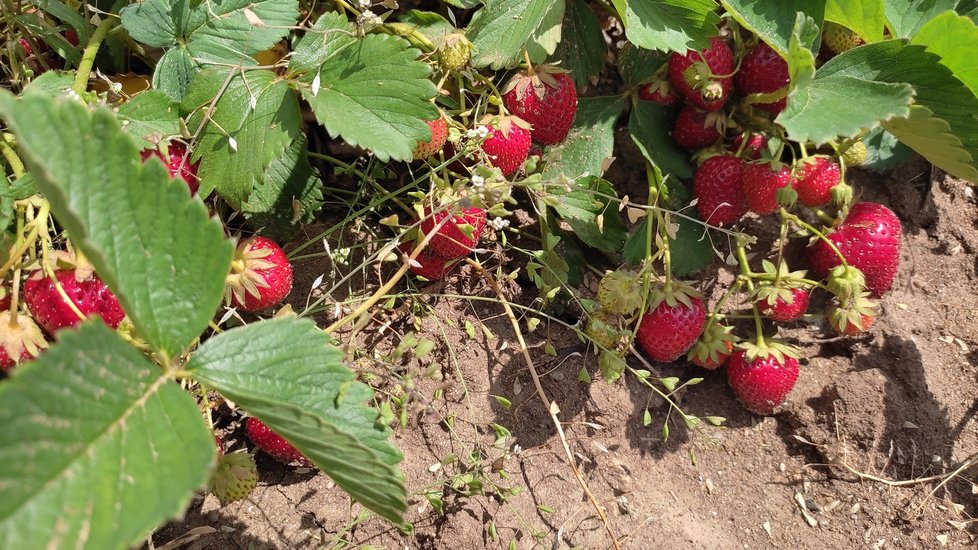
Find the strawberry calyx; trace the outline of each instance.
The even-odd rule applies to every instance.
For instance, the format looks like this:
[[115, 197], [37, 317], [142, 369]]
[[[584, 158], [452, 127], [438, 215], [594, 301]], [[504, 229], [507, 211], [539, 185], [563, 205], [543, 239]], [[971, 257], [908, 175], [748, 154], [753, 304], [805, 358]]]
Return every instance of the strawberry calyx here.
[[514, 90], [516, 97], [522, 101], [531, 90], [538, 99], [543, 99], [547, 93], [548, 89], [557, 89], [560, 85], [553, 75], [564, 74], [570, 74], [568, 70], [552, 65], [535, 65], [528, 68], [525, 72], [521, 71], [510, 79], [500, 92], [503, 96]]
[[702, 299], [702, 294], [687, 283], [673, 280], [652, 290], [648, 308], [652, 311], [664, 302], [670, 307], [675, 307], [679, 302], [688, 308], [693, 308], [693, 299]]
[[760, 343], [745, 341], [737, 345], [736, 348], [744, 351], [749, 362], [773, 356], [780, 363], [784, 363], [786, 357], [797, 359], [801, 356], [800, 352], [797, 348], [778, 339], [767, 339]]
[[739, 340], [732, 333], [732, 327], [709, 321], [701, 336], [687, 354], [687, 359], [695, 365], [708, 370], [715, 370], [723, 365], [732, 354], [734, 346]]
[[12, 367], [19, 363], [30, 360], [38, 356], [49, 345], [41, 329], [30, 316], [5, 310], [0, 312], [0, 370]]
[[874, 310], [879, 306], [869, 298], [869, 293], [865, 292], [846, 304], [840, 302], [832, 305], [826, 313], [826, 317], [831, 327], [841, 334], [852, 336], [867, 332], [875, 322], [878, 312]]
[[612, 313], [629, 317], [634, 315], [641, 307], [643, 299], [642, 291], [643, 287], [641, 275], [636, 271], [619, 269], [612, 271], [607, 271], [600, 281], [597, 294], [598, 300], [602, 308]]
[[231, 264], [231, 268], [225, 282], [225, 300], [246, 311], [257, 311], [283, 301], [292, 289], [293, 275], [292, 268], [283, 250], [273, 241], [265, 237], [255, 236], [240, 242], [236, 248]]
[[843, 304], [848, 304], [864, 294], [866, 287], [865, 276], [861, 270], [851, 265], [843, 264], [835, 267], [831, 270], [826, 286], [831, 293]]

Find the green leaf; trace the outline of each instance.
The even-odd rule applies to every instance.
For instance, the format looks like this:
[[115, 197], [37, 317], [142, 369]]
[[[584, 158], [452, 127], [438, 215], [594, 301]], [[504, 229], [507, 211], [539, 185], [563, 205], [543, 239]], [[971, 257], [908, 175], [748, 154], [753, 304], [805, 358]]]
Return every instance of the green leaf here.
[[206, 483], [215, 454], [215, 444], [192, 398], [151, 362], [102, 323], [88, 321], [77, 330], [61, 331], [58, 342], [35, 360], [19, 367], [15, 376], [0, 385], [0, 458], [5, 466], [0, 471], [0, 547], [23, 550], [57, 548], [123, 549], [141, 541], [160, 523], [179, 516], [189, 504], [194, 490]]
[[716, 0], [613, 0], [614, 5], [624, 21], [627, 39], [641, 48], [684, 53], [689, 49], [698, 50], [705, 48], [709, 45], [709, 38], [716, 35], [719, 17], [715, 11], [717, 7]]
[[620, 74], [627, 88], [633, 88], [649, 80], [668, 60], [668, 56], [662, 52], [635, 47], [627, 42], [619, 54], [617, 62]]
[[200, 65], [194, 60], [186, 48], [179, 47], [167, 51], [158, 62], [154, 71], [152, 81], [152, 89], [165, 93], [175, 100], [180, 101], [187, 94], [190, 84], [200, 69]]
[[309, 32], [305, 33], [297, 42], [291, 57], [289, 71], [302, 72], [317, 71], [326, 61], [335, 56], [343, 49], [350, 47], [354, 40], [355, 27], [346, 17], [339, 13], [330, 11], [322, 15], [311, 28]]
[[648, 239], [648, 229], [649, 219], [646, 217], [634, 230], [628, 238], [623, 248], [622, 257], [626, 264], [631, 265], [636, 265], [642, 262], [646, 259], [646, 255]]
[[774, 49], [783, 55], [787, 54], [792, 35], [796, 22], [796, 13], [801, 12], [811, 17], [819, 27], [824, 18], [826, 0], [719, 0], [736, 21], [757, 35]]
[[34, 79], [25, 87], [24, 92], [41, 92], [51, 96], [57, 96], [62, 94], [66, 88], [71, 88], [75, 77], [74, 72], [61, 71], [51, 70], [43, 73]]
[[220, 222], [209, 219], [204, 203], [190, 198], [188, 188], [181, 180], [170, 180], [161, 162], [140, 163], [136, 146], [110, 111], [101, 108], [90, 111], [78, 102], [29, 93], [19, 100], [6, 93], [0, 93], [0, 110], [18, 138], [20, 152], [35, 176], [37, 187], [50, 202], [57, 220], [70, 232], [73, 244], [81, 249], [116, 295], [142, 337], [161, 353], [173, 357], [200, 335], [221, 302], [233, 247], [224, 237]]
[[5, 263], [9, 258], [10, 250], [8, 246], [14, 243], [5, 241], [2, 236], [12, 224], [15, 218], [14, 202], [27, 198], [36, 193], [33, 177], [29, 172], [8, 185], [7, 178], [0, 179], [0, 264]]
[[456, 31], [455, 26], [441, 15], [434, 12], [412, 9], [401, 15], [398, 20], [403, 23], [413, 26], [417, 31], [434, 43], [448, 35]]
[[867, 148], [867, 160], [861, 166], [868, 169], [879, 171], [890, 169], [906, 161], [913, 156], [912, 150], [898, 141], [896, 137], [881, 128], [876, 128], [861, 139]]
[[180, 133], [179, 105], [169, 95], [153, 90], [148, 90], [138, 94], [119, 107], [118, 114], [123, 121], [123, 128], [135, 138], [139, 147], [144, 149], [154, 147], [161, 137], [176, 135]]
[[619, 252], [625, 241], [627, 234], [618, 211], [618, 202], [608, 197], [616, 197], [615, 191], [610, 183], [596, 176], [588, 176], [576, 180], [571, 186], [572, 190], [568, 193], [558, 187], [550, 188], [557, 202], [553, 208], [561, 218], [571, 226], [575, 235], [588, 245], [609, 253]]
[[402, 476], [393, 465], [401, 460], [402, 454], [387, 440], [389, 429], [376, 423], [378, 411], [361, 404], [372, 398], [373, 391], [364, 384], [355, 381], [355, 374], [342, 364], [343, 353], [329, 345], [329, 335], [320, 330], [309, 320], [278, 318], [233, 329], [211, 338], [198, 349], [186, 367], [197, 380], [217, 390], [250, 413], [258, 417], [307, 456], [355, 499], [384, 518], [399, 524], [406, 507], [406, 493]]
[[673, 275], [677, 277], [687, 277], [700, 271], [710, 264], [715, 256], [709, 234], [705, 233], [705, 227], [692, 211], [692, 208], [683, 212], [694, 220], [674, 215], [670, 218], [673, 223], [678, 223], [678, 230], [675, 237], [670, 240], [670, 251]]
[[957, 15], [952, 12], [946, 12], [931, 20], [918, 31], [909, 43], [924, 46], [928, 52], [939, 56], [939, 63], [950, 71], [956, 79], [965, 84], [973, 95], [978, 95], [978, 65], [973, 56], [978, 49], [978, 26], [969, 18]]
[[[438, 112], [431, 100], [438, 93], [435, 86], [429, 79], [430, 67], [418, 59], [419, 52], [402, 39], [387, 35], [368, 35], [360, 39], [343, 34], [335, 33], [316, 40], [328, 53], [318, 72], [303, 76], [302, 95], [312, 108], [317, 119], [333, 137], [340, 137], [350, 144], [371, 150], [379, 160], [410, 160], [418, 141], [430, 140], [430, 129], [425, 121], [437, 118]], [[317, 78], [321, 84], [318, 89], [313, 86]]]
[[[274, 72], [266, 70], [247, 71], [243, 76], [239, 71], [228, 81], [229, 69], [209, 69], [199, 73], [183, 103], [183, 113], [194, 113], [187, 122], [191, 132], [196, 132], [200, 125], [204, 125], [199, 142], [194, 151], [194, 160], [201, 159], [198, 171], [200, 182], [199, 195], [205, 198], [214, 190], [235, 209], [240, 209], [267, 170], [272, 161], [282, 156], [289, 147], [302, 136], [299, 126], [301, 119], [298, 101], [287, 82], [279, 79]], [[208, 121], [203, 116], [210, 103], [227, 81], [227, 85]]]
[[576, 118], [567, 138], [559, 144], [549, 148], [544, 155], [545, 165], [543, 175], [544, 180], [555, 180], [562, 176], [572, 180], [585, 174], [599, 176], [603, 174], [602, 164], [613, 156], [615, 124], [624, 107], [623, 97], [618, 96], [583, 98], [579, 100]]
[[540, 62], [553, 53], [560, 38], [560, 30], [565, 4], [563, 0], [487, 0], [484, 8], [478, 12], [468, 29], [467, 34], [474, 47], [473, 65], [480, 68], [488, 66], [494, 69], [502, 69], [515, 65], [522, 57], [522, 48], [527, 47], [532, 61]]
[[299, 223], [311, 223], [323, 203], [322, 187], [319, 173], [310, 165], [308, 157], [307, 142], [304, 136], [292, 144], [281, 157], [272, 161], [265, 173], [260, 184], [252, 192], [247, 202], [242, 205], [242, 211], [248, 219], [251, 226], [263, 229], [263, 234], [277, 240], [282, 240], [291, 236], [299, 229]]
[[844, 0], [827, 0], [825, 7], [825, 19], [842, 25], [851, 29], [867, 42], [875, 42], [883, 39], [883, 30], [885, 23], [883, 0], [861, 0], [856, 2]]
[[821, 67], [809, 84], [800, 79], [789, 97], [787, 106], [777, 119], [793, 141], [824, 143], [839, 136], [852, 137], [864, 129], [874, 129], [882, 121], [907, 116], [915, 89], [904, 82], [908, 67], [902, 66], [898, 72], [894, 64], [889, 72], [899, 78], [891, 81], [873, 68], [879, 63], [890, 65], [896, 62], [890, 59], [900, 51], [901, 45], [896, 41], [885, 41], [858, 47], [834, 58]]
[[582, 90], [588, 85], [590, 77], [600, 74], [604, 67], [607, 48], [596, 14], [583, 0], [570, 0], [566, 5], [563, 27], [561, 31], [561, 39], [552, 57], [554, 61], [559, 63], [564, 69], [568, 69], [577, 89]]
[[940, 13], [954, 10], [957, 6], [959, 0], [884, 0], [884, 13], [894, 38], [908, 38], [914, 36], [919, 29]]
[[681, 178], [690, 178], [693, 174], [693, 170], [689, 163], [688, 155], [677, 146], [671, 135], [672, 128], [674, 121], [674, 110], [654, 102], [642, 101], [636, 101], [628, 125], [631, 138], [648, 161], [660, 168], [665, 175]]

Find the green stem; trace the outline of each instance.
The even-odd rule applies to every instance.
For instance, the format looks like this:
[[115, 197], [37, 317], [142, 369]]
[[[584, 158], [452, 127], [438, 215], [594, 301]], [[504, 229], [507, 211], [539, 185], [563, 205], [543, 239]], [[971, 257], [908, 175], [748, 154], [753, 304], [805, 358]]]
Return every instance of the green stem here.
[[[753, 295], [754, 285], [750, 277], [750, 271], [745, 248], [739, 245], [737, 247], [737, 256], [742, 276], [749, 292]], [[752, 302], [752, 310], [755, 324], [756, 340], [756, 344], [760, 349], [766, 346], [763, 334], [763, 328], [760, 313], [756, 304]]]
[[19, 178], [23, 176], [25, 172], [25, 168], [23, 163], [9, 142], [7, 136], [4, 134], [0, 136], [0, 152], [11, 168], [15, 177]]
[[97, 54], [102, 42], [113, 27], [118, 24], [118, 20], [114, 18], [106, 18], [97, 27], [83, 53], [83, 56], [79, 65], [74, 83], [72, 87], [73, 91], [80, 95], [87, 90], [88, 80]]
[[830, 240], [820, 231], [814, 227], [800, 219], [798, 216], [787, 212], [783, 207], [780, 212], [782, 216], [815, 235], [818, 238], [827, 244], [830, 248], [838, 257], [843, 265], [847, 266], [848, 264], [846, 259], [836, 245]]

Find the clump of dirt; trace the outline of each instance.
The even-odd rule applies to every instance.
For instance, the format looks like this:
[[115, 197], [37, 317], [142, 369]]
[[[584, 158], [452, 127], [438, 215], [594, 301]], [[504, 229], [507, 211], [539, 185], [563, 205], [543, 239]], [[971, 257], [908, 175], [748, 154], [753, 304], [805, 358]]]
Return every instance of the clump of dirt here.
[[[617, 383], [579, 381], [581, 371], [599, 377], [594, 359], [573, 333], [552, 322], [527, 333], [528, 345], [545, 392], [559, 408], [569, 448], [623, 548], [955, 548], [973, 544], [978, 507], [973, 468], [950, 476], [962, 462], [978, 454], [978, 298], [974, 290], [978, 257], [978, 210], [969, 184], [938, 172], [924, 162], [912, 162], [888, 174], [857, 172], [850, 177], [863, 199], [887, 203], [903, 220], [902, 265], [892, 291], [882, 301], [882, 316], [869, 335], [854, 339], [837, 339], [825, 326], [800, 323], [782, 330], [785, 337], [801, 346], [806, 358], [798, 384], [779, 414], [761, 419], [738, 406], [721, 373], [710, 373], [684, 364], [660, 366], [660, 375], [705, 379], [673, 396], [687, 414], [725, 416], [724, 427], [702, 425], [690, 432], [676, 412], [633, 377]], [[260, 484], [248, 500], [222, 507], [213, 495], [196, 499], [183, 522], [171, 523], [153, 537], [158, 546], [191, 532], [187, 548], [237, 549], [366, 547], [395, 548], [610, 548], [611, 540], [574, 478], [547, 410], [536, 393], [509, 322], [491, 290], [470, 267], [456, 272], [446, 283], [422, 288], [407, 306], [382, 313], [356, 360], [359, 367], [388, 380], [382, 391], [413, 392], [414, 402], [393, 439], [406, 455], [402, 467], [412, 495], [407, 519], [414, 528], [406, 532], [364, 515], [326, 475], [284, 467], [259, 454]], [[382, 359], [408, 330], [438, 342], [435, 352], [421, 359], [407, 357], [392, 367]], [[296, 288], [303, 289], [327, 269], [311, 262], [301, 266]], [[489, 266], [501, 262], [511, 271], [520, 261], [490, 253], [482, 259]], [[528, 307], [536, 305], [511, 286], [509, 299]], [[240, 431], [231, 423], [227, 435], [244, 445]], [[663, 441], [662, 423], [669, 425], [670, 437]], [[723, 285], [724, 268], [713, 267]]]

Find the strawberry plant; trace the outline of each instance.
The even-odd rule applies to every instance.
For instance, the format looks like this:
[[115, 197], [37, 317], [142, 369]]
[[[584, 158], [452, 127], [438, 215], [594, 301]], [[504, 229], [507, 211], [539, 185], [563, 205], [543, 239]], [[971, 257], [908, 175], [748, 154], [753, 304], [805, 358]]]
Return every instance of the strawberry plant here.
[[[701, 380], [658, 376], [655, 363], [682, 361], [726, 373], [733, 394], [755, 414], [774, 414], [804, 371], [781, 326], [815, 321], [849, 337], [872, 329], [882, 296], [899, 283], [901, 220], [885, 205], [861, 201], [846, 172], [890, 169], [914, 152], [953, 176], [978, 183], [978, 78], [967, 55], [978, 43], [973, 1], [934, 0], [910, 17], [908, 0], [810, 1], [746, 0], [455, 0], [404, 2], [208, 1], [147, 0], [109, 4], [3, 1], [0, 106], [0, 368], [9, 373], [0, 383], [0, 547], [126, 548], [187, 508], [194, 491], [208, 487], [223, 502], [242, 500], [256, 485], [252, 455], [215, 445], [212, 399], [227, 404], [255, 447], [281, 461], [318, 467], [365, 509], [405, 529], [408, 493], [390, 437], [394, 403], [406, 416], [406, 396], [374, 393], [375, 375], [357, 370], [350, 344], [381, 304], [410, 303], [414, 289], [455, 277], [481, 277], [519, 326], [498, 283], [503, 279], [536, 291], [533, 314], [578, 334], [597, 353], [596, 371], [609, 382], [633, 375], [692, 430], [704, 419], [682, 412], [672, 394]], [[323, 243], [332, 266], [332, 290], [348, 283], [350, 299], [337, 300], [328, 292], [300, 298], [294, 262], [324, 257], [309, 248]], [[721, 289], [703, 275], [716, 259], [731, 281]], [[625, 160], [640, 171], [640, 186], [616, 168]], [[382, 273], [376, 287], [354, 274]], [[314, 221], [335, 224], [317, 236]], [[352, 256], [361, 264], [341, 273]]]

